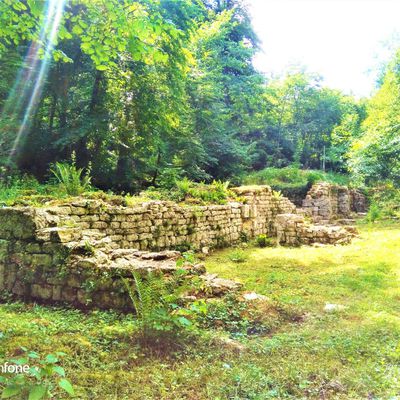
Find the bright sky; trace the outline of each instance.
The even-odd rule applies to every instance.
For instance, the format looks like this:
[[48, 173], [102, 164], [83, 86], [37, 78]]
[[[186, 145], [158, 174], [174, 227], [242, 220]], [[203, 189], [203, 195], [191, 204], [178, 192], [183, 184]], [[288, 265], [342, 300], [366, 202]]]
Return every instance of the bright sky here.
[[[391, 58], [387, 43], [393, 42], [393, 37], [400, 34], [400, 0], [248, 0], [253, 19], [253, 25], [262, 42], [262, 53], [256, 56], [255, 65], [264, 73], [282, 75], [290, 64], [299, 64], [306, 67], [308, 71], [321, 74], [326, 85], [360, 96], [368, 96], [373, 89], [379, 65]], [[400, 46], [400, 39], [395, 42]]]

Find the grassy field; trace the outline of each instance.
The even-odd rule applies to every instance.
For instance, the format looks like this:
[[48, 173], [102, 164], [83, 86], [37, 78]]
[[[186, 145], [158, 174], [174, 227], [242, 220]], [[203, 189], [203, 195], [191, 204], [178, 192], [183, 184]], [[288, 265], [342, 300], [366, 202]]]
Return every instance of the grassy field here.
[[[229, 335], [222, 329], [227, 325], [215, 323], [221, 327], [218, 333], [209, 329], [182, 341], [174, 347], [159, 351], [140, 347], [132, 334], [132, 318], [107, 312], [94, 312], [86, 314], [79, 311], [23, 304], [0, 304], [0, 364], [17, 353], [21, 345], [44, 355], [58, 350], [66, 353], [62, 363], [79, 399], [268, 399], [400, 399], [400, 225], [376, 225], [361, 227], [362, 236], [349, 246], [315, 248], [307, 247], [292, 249], [284, 248], [246, 249], [242, 255], [243, 262], [232, 262], [232, 248], [214, 254], [206, 262], [208, 270], [224, 277], [237, 279], [244, 283], [246, 289], [268, 296], [271, 307], [265, 307], [264, 321], [271, 319], [270, 329], [258, 335], [233, 334], [235, 342], [222, 345], [215, 335]], [[329, 312], [323, 309], [327, 303], [344, 306]], [[62, 398], [60, 393], [56, 393], [56, 398]]]

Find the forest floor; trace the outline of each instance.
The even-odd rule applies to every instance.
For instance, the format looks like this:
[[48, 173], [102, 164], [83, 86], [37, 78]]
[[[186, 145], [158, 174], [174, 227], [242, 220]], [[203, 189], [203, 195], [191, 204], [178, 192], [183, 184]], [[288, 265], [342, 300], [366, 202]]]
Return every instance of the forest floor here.
[[240, 263], [232, 255], [236, 250], [228, 249], [215, 253], [206, 260], [207, 269], [224, 277], [238, 279], [245, 285], [245, 289], [268, 296], [275, 310], [282, 310], [288, 318], [282, 318], [268, 333], [249, 335], [233, 335], [235, 345], [221, 346], [215, 339], [215, 333], [208, 330], [165, 351], [150, 350], [139, 346], [132, 336], [132, 318], [109, 312], [96, 312], [84, 313], [77, 310], [16, 303], [0, 303], [0, 360], [13, 356], [22, 345], [43, 355], [60, 351], [67, 353], [62, 363], [79, 399], [281, 399], [397, 399], [400, 393], [400, 225], [390, 224], [361, 225], [361, 237], [348, 246], [340, 246], [289, 248], [258, 248], [250, 247], [242, 251]]

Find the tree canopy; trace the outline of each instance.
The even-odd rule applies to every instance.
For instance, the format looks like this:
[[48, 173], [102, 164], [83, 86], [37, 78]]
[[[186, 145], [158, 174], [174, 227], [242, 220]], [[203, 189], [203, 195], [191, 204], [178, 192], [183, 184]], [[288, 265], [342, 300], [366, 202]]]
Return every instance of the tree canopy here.
[[3, 173], [26, 172], [44, 180], [48, 178], [49, 167], [57, 161], [69, 160], [74, 153], [79, 167], [91, 169], [94, 185], [104, 189], [132, 192], [151, 186], [166, 186], [185, 176], [196, 181], [217, 179], [237, 181], [247, 171], [294, 165], [305, 168], [354, 173], [360, 181], [367, 182], [380, 178], [398, 180], [400, 173], [398, 127], [399, 89], [398, 56], [386, 70], [379, 92], [369, 101], [356, 99], [324, 86], [320, 77], [298, 68], [278, 79], [268, 79], [255, 69], [252, 61], [259, 45], [245, 2], [240, 0], [71, 0], [65, 3], [30, 0], [3, 0], [0, 4], [0, 163]]

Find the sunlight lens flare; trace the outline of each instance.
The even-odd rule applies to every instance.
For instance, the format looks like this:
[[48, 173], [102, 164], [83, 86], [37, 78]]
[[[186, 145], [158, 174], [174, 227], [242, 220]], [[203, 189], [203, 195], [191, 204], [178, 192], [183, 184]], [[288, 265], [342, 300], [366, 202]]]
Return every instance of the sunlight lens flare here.
[[40, 100], [42, 91], [49, 69], [56, 39], [65, 6], [66, 0], [47, 0], [45, 11], [45, 16], [37, 42], [33, 42], [30, 46], [21, 69], [17, 77], [16, 81], [3, 110], [2, 117], [13, 119], [19, 119], [20, 121], [16, 135], [13, 140], [7, 163], [9, 166], [17, 151], [21, 139], [28, 133], [31, 123], [32, 118], [36, 110]]

